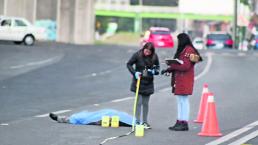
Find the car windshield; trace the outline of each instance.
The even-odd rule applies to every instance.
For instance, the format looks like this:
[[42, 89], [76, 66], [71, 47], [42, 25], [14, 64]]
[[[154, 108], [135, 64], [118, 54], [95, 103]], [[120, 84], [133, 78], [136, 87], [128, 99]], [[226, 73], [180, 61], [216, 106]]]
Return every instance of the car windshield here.
[[210, 34], [206, 37], [209, 39], [222, 40], [231, 39], [230, 35], [226, 34]]
[[152, 34], [163, 35], [167, 35], [171, 33], [168, 31], [152, 31]]

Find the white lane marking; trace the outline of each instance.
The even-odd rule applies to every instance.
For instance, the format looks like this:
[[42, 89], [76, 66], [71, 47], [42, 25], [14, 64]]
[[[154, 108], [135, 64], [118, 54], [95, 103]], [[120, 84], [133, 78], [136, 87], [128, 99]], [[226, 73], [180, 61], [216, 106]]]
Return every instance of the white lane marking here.
[[98, 75], [96, 73], [92, 73], [92, 74], [90, 75], [94, 77]]
[[10, 124], [5, 123], [1, 123], [0, 126], [8, 126]]
[[169, 88], [165, 88], [158, 91], [159, 92], [166, 92], [172, 89], [170, 88], [172, 87], [167, 87]]
[[118, 70], [122, 67], [117, 67], [112, 69], [111, 69], [100, 72], [93, 72], [93, 73], [80, 76], [76, 77], [78, 79], [86, 79], [92, 77], [101, 76], [112, 73], [113, 71]]
[[[207, 59], [208, 57], [207, 63], [204, 69], [199, 75], [195, 76], [195, 78], [193, 79], [198, 80], [199, 79], [207, 73], [209, 72], [212, 62], [212, 53], [207, 53]], [[169, 88], [165, 88], [158, 91], [159, 92], [165, 92], [171, 90], [171, 87], [167, 87]]]
[[11, 66], [10, 69], [17, 69], [25, 67], [25, 65], [19, 65], [15, 66]]
[[252, 123], [245, 126], [244, 127], [230, 133], [222, 137], [207, 144], [205, 145], [217, 145], [227, 141], [230, 140], [230, 139], [235, 137], [253, 128], [258, 125], [258, 121], [256, 121]]
[[[70, 110], [62, 110], [53, 112], [55, 114], [60, 114], [72, 111]], [[44, 114], [35, 116], [33, 117], [43, 118], [41, 117], [46, 117], [50, 114], [48, 113], [46, 114]]]
[[220, 55], [227, 56], [232, 56], [232, 54], [224, 52], [225, 53], [223, 53]]
[[51, 58], [45, 60], [34, 62], [27, 63], [26, 65], [31, 66], [35, 65], [39, 65], [51, 62], [60, 57], [58, 56]]
[[100, 106], [100, 104], [94, 104], [94, 106]]
[[240, 56], [246, 56], [246, 53], [239, 52], [237, 55]]
[[110, 70], [105, 70], [107, 71], [100, 72], [99, 75], [103, 75], [113, 72]]
[[59, 56], [55, 56], [57, 57], [50, 58], [45, 60], [33, 62], [30, 62], [24, 65], [20, 65], [12, 66], [8, 67], [11, 69], [18, 69], [29, 66], [40, 65], [52, 62], [59, 58], [62, 58]]
[[242, 138], [241, 138], [238, 140], [234, 142], [229, 144], [230, 145], [241, 145], [254, 138], [258, 136], [258, 130], [255, 131], [247, 135]]
[[208, 72], [210, 69], [212, 62], [212, 54], [211, 53], [207, 53], [207, 59], [208, 57], [207, 63], [203, 71], [193, 79], [197, 80], [203, 76], [207, 73], [208, 73]]
[[127, 98], [113, 100], [110, 102], [121, 102], [126, 100], [130, 100], [134, 98], [135, 97], [125, 97]]

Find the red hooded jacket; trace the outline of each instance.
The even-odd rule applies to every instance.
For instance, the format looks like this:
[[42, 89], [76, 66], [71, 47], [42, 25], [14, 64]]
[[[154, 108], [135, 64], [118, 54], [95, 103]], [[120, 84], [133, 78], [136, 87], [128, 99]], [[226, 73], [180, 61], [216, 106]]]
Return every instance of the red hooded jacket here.
[[172, 93], [174, 93], [176, 95], [191, 95], [193, 91], [194, 79], [194, 67], [195, 63], [191, 62], [189, 56], [190, 58], [190, 54], [196, 54], [196, 51], [190, 46], [186, 46], [186, 48], [180, 54], [178, 59], [182, 60], [185, 63], [181, 64], [171, 64], [169, 68], [168, 69], [169, 72], [172, 72], [171, 83], [172, 89]]

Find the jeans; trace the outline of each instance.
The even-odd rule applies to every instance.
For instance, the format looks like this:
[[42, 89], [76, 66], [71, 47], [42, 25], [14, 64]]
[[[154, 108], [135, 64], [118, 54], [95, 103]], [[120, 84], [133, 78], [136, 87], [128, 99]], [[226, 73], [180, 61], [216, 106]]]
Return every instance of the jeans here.
[[187, 121], [189, 120], [190, 108], [189, 99], [187, 95], [176, 95], [177, 99], [177, 103], [178, 115], [178, 120], [182, 120]]

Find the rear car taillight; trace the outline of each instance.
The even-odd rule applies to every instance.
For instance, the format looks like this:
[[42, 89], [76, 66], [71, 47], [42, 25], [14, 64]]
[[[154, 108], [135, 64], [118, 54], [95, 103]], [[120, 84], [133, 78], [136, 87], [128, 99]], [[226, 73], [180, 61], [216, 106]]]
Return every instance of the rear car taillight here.
[[214, 43], [214, 41], [210, 39], [208, 39], [206, 44], [209, 45], [215, 44]]
[[229, 39], [225, 41], [225, 44], [228, 45], [233, 45], [233, 40], [231, 39]]

